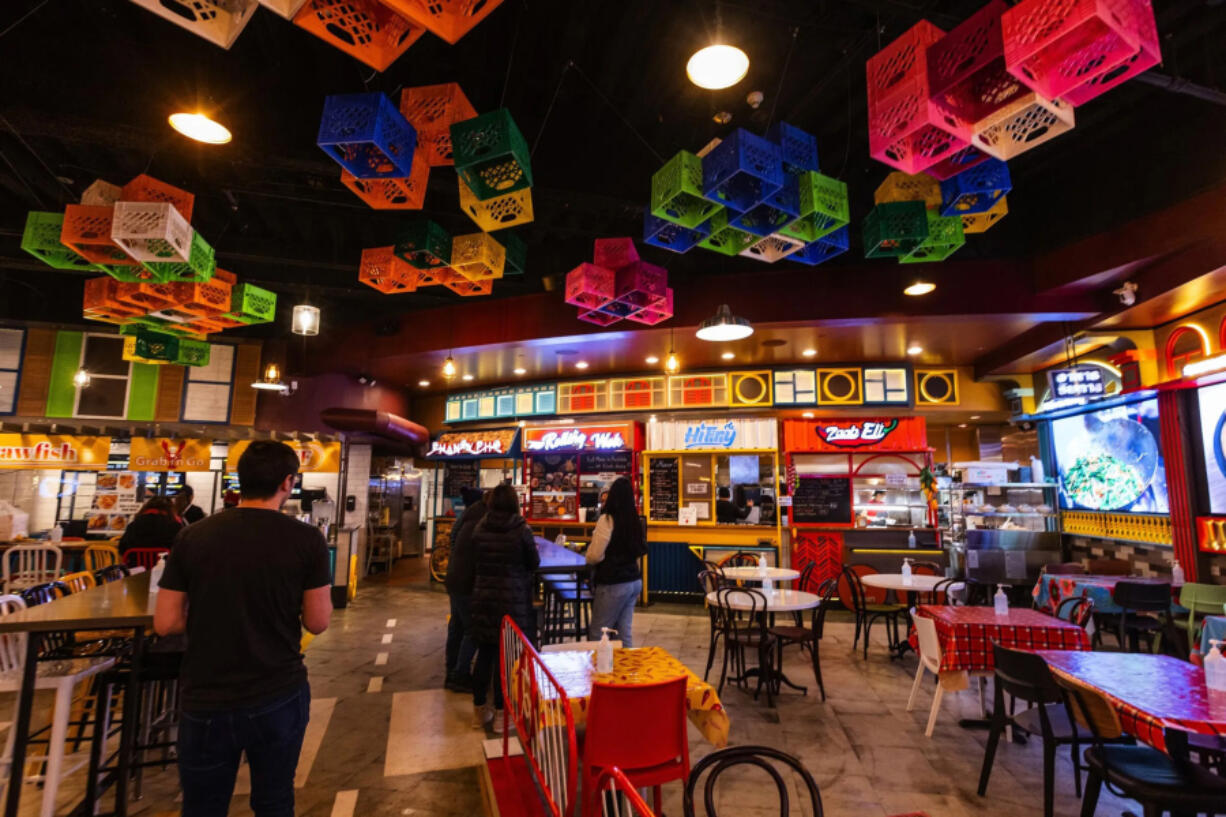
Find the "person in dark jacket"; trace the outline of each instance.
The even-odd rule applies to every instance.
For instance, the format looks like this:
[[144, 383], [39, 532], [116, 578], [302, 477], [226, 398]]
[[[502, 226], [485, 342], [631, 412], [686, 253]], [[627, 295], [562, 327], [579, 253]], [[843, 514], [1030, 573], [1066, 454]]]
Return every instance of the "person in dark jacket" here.
[[721, 486], [718, 490], [718, 498], [716, 504], [716, 520], [718, 524], [734, 524], [747, 518], [753, 506], [752, 500], [748, 501], [745, 506], [739, 506], [732, 502], [729, 488]]
[[611, 485], [599, 519], [593, 531], [591, 542], [586, 552], [586, 563], [596, 566], [592, 577], [593, 595], [589, 638], [596, 640], [601, 637], [601, 627], [617, 630], [614, 640], [620, 639], [626, 648], [633, 647], [632, 629], [633, 609], [642, 589], [642, 580], [639, 561], [647, 551], [643, 529], [637, 509], [633, 489], [628, 478], [619, 476]]
[[473, 540], [472, 535], [477, 523], [486, 515], [487, 505], [480, 489], [466, 488], [461, 490], [466, 509], [451, 529], [451, 546], [445, 582], [450, 601], [450, 614], [445, 651], [446, 673], [444, 687], [450, 691], [471, 693], [471, 669], [476, 647], [471, 635], [470, 609], [474, 578]]
[[[535, 616], [532, 605], [533, 573], [540, 563], [533, 532], [520, 515], [518, 497], [510, 485], [502, 484], [492, 490], [486, 515], [475, 527], [472, 534], [475, 571], [471, 608], [472, 635], [478, 646], [473, 675], [474, 728], [481, 728], [494, 717], [495, 729], [501, 727], [500, 713], [503, 703], [500, 683], [494, 677], [494, 669], [499, 653], [501, 622], [508, 615], [530, 639], [535, 634]], [[494, 714], [486, 705], [487, 695], [492, 678], [494, 681]]]
[[177, 534], [184, 526], [176, 511], [174, 502], [171, 498], [162, 496], [153, 496], [145, 502], [138, 513], [128, 525], [118, 544], [119, 551], [122, 557], [129, 550], [135, 548], [170, 548]]
[[184, 484], [175, 495], [175, 504], [178, 514], [186, 524], [194, 524], [207, 516], [200, 507], [194, 504], [194, 490], [190, 485]]

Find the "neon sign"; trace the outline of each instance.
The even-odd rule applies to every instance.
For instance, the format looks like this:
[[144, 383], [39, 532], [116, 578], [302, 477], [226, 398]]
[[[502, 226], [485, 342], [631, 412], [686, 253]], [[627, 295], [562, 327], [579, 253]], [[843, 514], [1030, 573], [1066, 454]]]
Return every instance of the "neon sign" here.
[[479, 456], [505, 453], [502, 439], [497, 438], [471, 440], [467, 438], [452, 439], [448, 440], [435, 440], [427, 456]]
[[525, 447], [532, 451], [576, 450], [588, 448], [599, 450], [619, 450], [628, 448], [621, 431], [595, 431], [588, 433], [578, 427], [561, 430], [551, 430], [542, 432], [525, 442]]
[[1092, 398], [1105, 396], [1106, 384], [1101, 369], [1090, 367], [1076, 367], [1078, 368], [1058, 369], [1047, 372], [1053, 399], [1080, 398]]
[[899, 426], [897, 418], [887, 422], [873, 421], [843, 422], [833, 422], [818, 424], [814, 430], [825, 443], [836, 446], [852, 448], [878, 444], [882, 441]]
[[701, 448], [731, 448], [736, 438], [736, 428], [730, 420], [722, 426], [708, 425], [704, 422], [687, 427], [684, 436], [684, 449]]

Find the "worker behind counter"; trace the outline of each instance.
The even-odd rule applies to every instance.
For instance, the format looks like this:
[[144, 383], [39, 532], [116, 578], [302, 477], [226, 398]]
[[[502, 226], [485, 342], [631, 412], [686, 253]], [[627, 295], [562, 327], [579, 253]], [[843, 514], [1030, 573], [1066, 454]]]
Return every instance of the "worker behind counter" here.
[[744, 520], [749, 516], [754, 504], [752, 500], [747, 500], [743, 506], [735, 504], [731, 499], [731, 493], [728, 487], [720, 487], [718, 490], [716, 506], [716, 523], [721, 524], [736, 524]]

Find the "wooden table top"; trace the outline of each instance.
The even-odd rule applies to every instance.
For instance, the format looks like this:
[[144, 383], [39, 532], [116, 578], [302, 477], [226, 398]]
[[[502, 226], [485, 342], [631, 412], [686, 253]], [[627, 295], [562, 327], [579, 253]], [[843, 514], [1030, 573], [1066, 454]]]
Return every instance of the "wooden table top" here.
[[0, 632], [42, 632], [78, 629], [102, 629], [144, 626], [151, 626], [157, 597], [149, 594], [150, 573], [147, 571], [139, 574], [4, 616], [0, 616]]

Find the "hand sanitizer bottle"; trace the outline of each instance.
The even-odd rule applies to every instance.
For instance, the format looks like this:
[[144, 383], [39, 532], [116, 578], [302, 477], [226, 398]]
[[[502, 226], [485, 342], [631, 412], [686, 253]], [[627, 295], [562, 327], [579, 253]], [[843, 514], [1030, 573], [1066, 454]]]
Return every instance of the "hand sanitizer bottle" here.
[[760, 554], [757, 561], [757, 568], [759, 575], [764, 576], [766, 575], [768, 567], [765, 556], [764, 554]]
[[599, 673], [611, 673], [613, 670], [613, 648], [607, 634], [617, 631], [606, 627], [601, 627], [601, 638], [596, 651], [596, 671]]
[[49, 537], [50, 544], [58, 545], [62, 542], [63, 536], [63, 529], [61, 525], [57, 524], [50, 530]]
[[1226, 659], [1221, 655], [1220, 647], [1224, 643], [1220, 640], [1214, 639], [1210, 640], [1211, 649], [1203, 661], [1206, 685], [1210, 690], [1226, 691]]
[[1172, 574], [1172, 587], [1182, 587], [1185, 583], [1185, 577], [1184, 570], [1177, 559], [1173, 561]]
[[904, 585], [908, 585], [912, 584], [912, 567], [911, 560], [909, 557], [904, 559], [901, 570]]
[[159, 588], [159, 584], [166, 567], [166, 554], [162, 554], [150, 574], [149, 594], [157, 594]]
[[907, 541], [909, 549], [917, 549], [917, 541], [914, 530], [910, 530]]
[[999, 585], [994, 597], [994, 604], [995, 614], [999, 616], [1007, 616], [1009, 613], [1009, 606], [1007, 597], [1004, 591], [1004, 585]]

